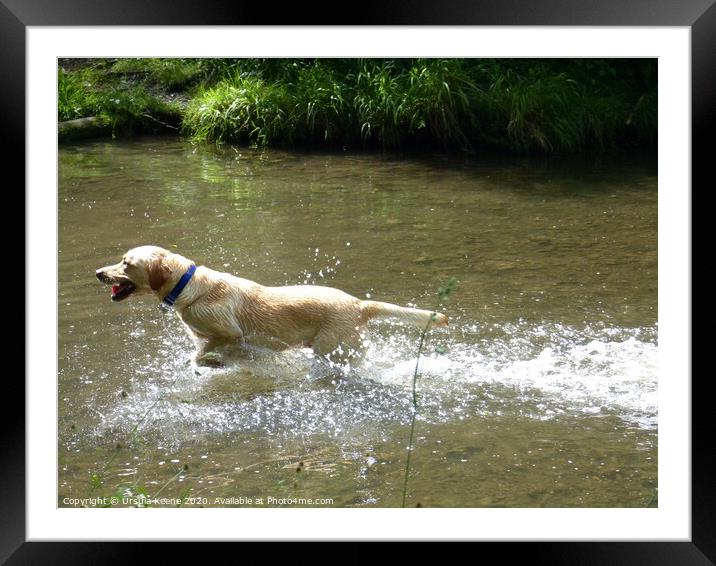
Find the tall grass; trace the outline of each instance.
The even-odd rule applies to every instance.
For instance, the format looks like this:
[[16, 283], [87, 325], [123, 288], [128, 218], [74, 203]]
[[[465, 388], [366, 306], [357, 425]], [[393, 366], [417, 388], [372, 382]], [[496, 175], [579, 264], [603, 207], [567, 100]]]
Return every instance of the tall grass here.
[[230, 79], [224, 80], [214, 87], [200, 91], [187, 107], [183, 123], [185, 130], [189, 129], [194, 138], [221, 142], [234, 141], [248, 141], [264, 145], [280, 140], [291, 143], [293, 135], [291, 120], [290, 98], [284, 85], [268, 83], [260, 79], [247, 76], [236, 75]]
[[[656, 81], [637, 87], [634, 79], [629, 77], [630, 63], [625, 66], [617, 60], [599, 63], [588, 60], [549, 61], [535, 60], [524, 60], [508, 64], [504, 62], [488, 62], [482, 68], [484, 88], [475, 99], [476, 114], [482, 117], [479, 137], [485, 144], [518, 151], [555, 151], [572, 152], [590, 148], [607, 149], [628, 145], [651, 145], [655, 142], [656, 122]], [[645, 102], [642, 112], [636, 108], [643, 120], [637, 126], [631, 117], [642, 95]]]
[[87, 87], [87, 83], [82, 73], [71, 74], [60, 69], [58, 72], [58, 119], [61, 121], [74, 119], [94, 115], [97, 111], [98, 105], [94, 95]]
[[310, 143], [316, 141], [331, 144], [348, 143], [353, 126], [351, 110], [349, 106], [350, 95], [340, 77], [335, 70], [326, 65], [316, 63], [305, 67], [289, 84], [289, 89], [293, 94], [290, 101], [287, 101], [292, 118], [291, 122], [295, 129], [298, 140]]
[[317, 60], [286, 62], [280, 73], [275, 60], [263, 74], [256, 63], [236, 67], [234, 76], [226, 78], [212, 87], [201, 90], [190, 104], [184, 118], [184, 130], [197, 139], [223, 141], [247, 140], [256, 144], [279, 143], [301, 143], [335, 145], [355, 144], [393, 148], [407, 143], [431, 140], [444, 147], [453, 146], [464, 149], [471, 146], [462, 124], [471, 124], [469, 90], [476, 88], [461, 72], [458, 60], [418, 60], [412, 64], [399, 60]]
[[[241, 141], [259, 145], [311, 144], [334, 147], [373, 147], [392, 149], [415, 146], [467, 151], [488, 147], [524, 152], [569, 152], [637, 146], [655, 147], [657, 128], [657, 71], [654, 59], [421, 59], [138, 59], [96, 60], [90, 68], [59, 75], [58, 113], [61, 120], [101, 111], [115, 117], [115, 124], [142, 123], [141, 115], [162, 113], [180, 116], [184, 133], [196, 139], [221, 142]], [[190, 101], [185, 108], [160, 109], [168, 94], [178, 92]], [[107, 99], [121, 101], [113, 109]]]
[[[247, 140], [256, 144], [303, 143], [391, 148], [416, 145], [467, 150], [477, 147], [492, 146], [519, 151], [577, 151], [590, 148], [606, 149], [626, 145], [653, 145], [656, 140], [657, 102], [655, 64], [647, 60], [482, 60], [478, 59], [316, 60], [278, 60], [241, 60], [233, 65], [234, 76], [202, 91], [192, 103], [184, 121], [184, 131], [198, 138], [220, 141]], [[248, 92], [252, 93], [250, 104], [243, 100]], [[232, 88], [243, 81], [247, 88]], [[280, 128], [273, 121], [283, 121]]]

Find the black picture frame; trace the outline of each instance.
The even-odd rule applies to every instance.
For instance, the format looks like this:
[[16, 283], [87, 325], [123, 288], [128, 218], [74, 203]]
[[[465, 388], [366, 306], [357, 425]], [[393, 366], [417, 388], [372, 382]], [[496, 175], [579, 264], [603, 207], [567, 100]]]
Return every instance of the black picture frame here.
[[[266, 3], [172, 0], [93, 2], [87, 0], [0, 0], [0, 129], [11, 142], [3, 153], [6, 169], [17, 170], [24, 161], [25, 141], [25, 37], [27, 26], [142, 25], [482, 25], [625, 26], [683, 26], [691, 28], [692, 98], [692, 187], [711, 188], [707, 165], [714, 159], [706, 135], [713, 137], [716, 94], [716, 0], [542, 0], [537, 4], [522, 0], [454, 0], [439, 3], [420, 0], [393, 3], [366, 1], [349, 10], [341, 3], [284, 3], [280, 8]], [[560, 564], [713, 564], [716, 560], [716, 498], [713, 438], [714, 426], [705, 379], [692, 380], [690, 375], [681, 377], [692, 385], [692, 537], [690, 542], [583, 542], [482, 543], [475, 560], [485, 559], [486, 553], [507, 562], [522, 558], [537, 563]], [[135, 543], [25, 542], [25, 416], [23, 407], [18, 411], [1, 411], [4, 426], [0, 429], [3, 464], [0, 468], [0, 561], [9, 564], [39, 564], [132, 563], [149, 551], [145, 543], [140, 550]], [[188, 559], [184, 545], [155, 545], [150, 552], [161, 552], [163, 562]], [[4, 383], [6, 399], [24, 399], [24, 382], [7, 379]], [[218, 544], [201, 557], [206, 561], [215, 552], [226, 552]], [[339, 554], [357, 561], [361, 555], [343, 550]], [[275, 548], [272, 555], [291, 551]], [[24, 186], [24, 169], [18, 181]], [[464, 549], [455, 548], [449, 551], [464, 553]], [[33, 298], [25, 295], [25, 306]]]

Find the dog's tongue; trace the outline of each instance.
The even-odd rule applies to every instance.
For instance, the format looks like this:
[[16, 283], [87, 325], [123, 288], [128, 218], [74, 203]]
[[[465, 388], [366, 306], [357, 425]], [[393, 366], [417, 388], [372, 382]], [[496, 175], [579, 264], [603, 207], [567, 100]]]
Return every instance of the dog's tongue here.
[[111, 290], [111, 291], [113, 295], [116, 294], [120, 287], [119, 285], [112, 285]]

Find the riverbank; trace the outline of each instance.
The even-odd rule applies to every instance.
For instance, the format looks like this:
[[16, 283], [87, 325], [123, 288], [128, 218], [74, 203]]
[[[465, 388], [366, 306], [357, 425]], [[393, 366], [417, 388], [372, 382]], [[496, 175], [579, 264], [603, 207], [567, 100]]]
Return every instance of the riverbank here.
[[[94, 118], [89, 124], [103, 123], [102, 135], [121, 137], [139, 134], [179, 133], [196, 140], [249, 143], [259, 146], [312, 146], [355, 149], [364, 148], [396, 149], [418, 147], [469, 152], [486, 147], [511, 152], [578, 152], [592, 150], [656, 147], [657, 123], [657, 87], [656, 60], [639, 59], [257, 59], [60, 59], [58, 73], [58, 121]], [[72, 139], [60, 127], [60, 141]]]

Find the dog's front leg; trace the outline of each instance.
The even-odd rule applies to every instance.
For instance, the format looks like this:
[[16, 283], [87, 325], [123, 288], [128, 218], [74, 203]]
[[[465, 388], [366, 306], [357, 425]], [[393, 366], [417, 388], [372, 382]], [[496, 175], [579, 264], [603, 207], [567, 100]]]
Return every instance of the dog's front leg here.
[[196, 344], [196, 350], [193, 357], [193, 361], [198, 365], [213, 367], [220, 367], [224, 365], [215, 353], [214, 355], [214, 350], [220, 346], [226, 344], [227, 340], [223, 338], [205, 338], [196, 336], [195, 340]]
[[215, 338], [199, 333], [182, 317], [181, 320], [186, 331], [193, 341], [195, 346], [195, 350], [193, 355], [191, 361], [197, 365], [218, 367], [222, 365], [217, 358], [211, 358], [205, 357], [221, 344]]

